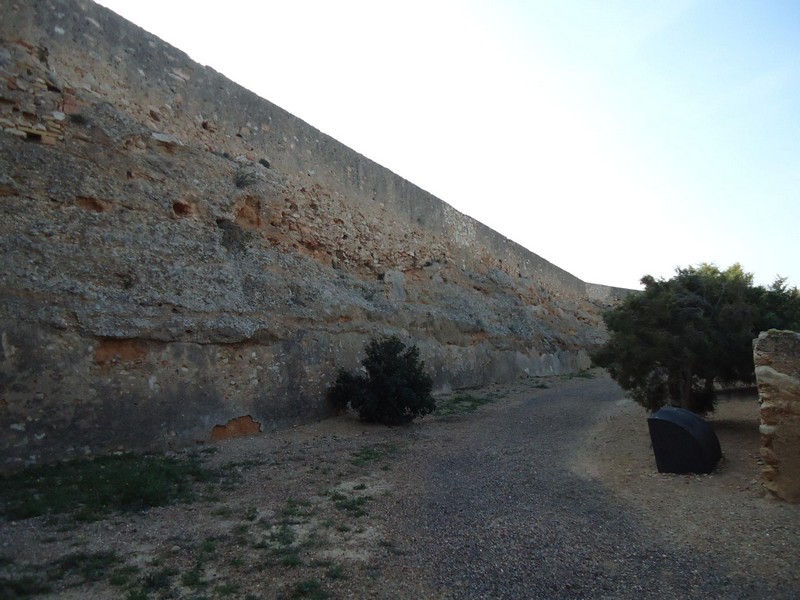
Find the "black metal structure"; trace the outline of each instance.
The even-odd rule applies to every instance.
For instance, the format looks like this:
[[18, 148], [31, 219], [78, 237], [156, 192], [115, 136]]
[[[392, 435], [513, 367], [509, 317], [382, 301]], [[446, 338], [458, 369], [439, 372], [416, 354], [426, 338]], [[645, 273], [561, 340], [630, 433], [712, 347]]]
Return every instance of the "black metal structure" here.
[[662, 473], [711, 473], [721, 457], [721, 449], [717, 436], [709, 424], [703, 419], [690, 411], [676, 407], [666, 406], [648, 416], [648, 425], [658, 471]]

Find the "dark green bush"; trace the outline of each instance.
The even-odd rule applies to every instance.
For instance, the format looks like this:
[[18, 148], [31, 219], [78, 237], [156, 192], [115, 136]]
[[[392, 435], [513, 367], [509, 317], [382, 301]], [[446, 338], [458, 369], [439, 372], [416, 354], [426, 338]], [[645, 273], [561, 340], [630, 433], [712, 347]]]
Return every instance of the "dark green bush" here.
[[366, 349], [366, 357], [362, 362], [366, 374], [353, 374], [340, 369], [335, 382], [328, 391], [328, 399], [336, 408], [344, 409], [349, 405], [358, 413], [361, 420], [392, 425], [404, 424], [430, 413], [435, 409], [435, 401], [431, 395], [432, 380], [424, 371], [424, 362], [419, 359], [419, 349], [415, 346], [407, 347], [395, 336], [380, 340], [372, 339]]

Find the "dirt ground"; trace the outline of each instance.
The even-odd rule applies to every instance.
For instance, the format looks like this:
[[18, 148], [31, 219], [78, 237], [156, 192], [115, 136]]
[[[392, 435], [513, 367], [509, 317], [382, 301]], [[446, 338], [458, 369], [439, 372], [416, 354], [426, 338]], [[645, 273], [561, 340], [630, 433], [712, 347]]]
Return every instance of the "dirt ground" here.
[[626, 399], [621, 399], [600, 418], [586, 440], [587, 460], [575, 465], [576, 472], [598, 479], [617, 497], [658, 524], [660, 529], [675, 540], [687, 541], [699, 549], [717, 548], [721, 554], [729, 554], [731, 562], [747, 563], [755, 571], [768, 578], [797, 571], [797, 536], [800, 531], [800, 507], [775, 500], [765, 492], [760, 483], [760, 462], [759, 407], [756, 392], [721, 396], [715, 412], [707, 416], [720, 442], [723, 457], [716, 469], [709, 475], [658, 474], [650, 442], [645, 409]]
[[[409, 551], [398, 539], [392, 510], [417, 491], [419, 458], [428, 447], [440, 450], [457, 441], [461, 429], [476, 426], [482, 411], [501, 410], [503, 405], [532, 397], [540, 386], [557, 387], [566, 379], [557, 377], [469, 391], [471, 395], [492, 402], [467, 416], [428, 417], [405, 428], [391, 428], [364, 424], [348, 415], [305, 426], [220, 443], [201, 452], [208, 464], [239, 474], [238, 482], [228, 489], [218, 489], [201, 501], [151, 510], [142, 515], [119, 515], [94, 523], [48, 522], [41, 518], [0, 524], [0, 579], [30, 578], [29, 590], [41, 592], [8, 597], [81, 598], [370, 598], [385, 597], [387, 571], [403, 586], [403, 555]], [[580, 476], [597, 480], [630, 511], [643, 515], [677, 544], [716, 549], [732, 564], [744, 560], [765, 578], [797, 571], [800, 507], [766, 499], [759, 482], [758, 404], [754, 396], [724, 398], [710, 420], [721, 442], [724, 459], [711, 475], [667, 475], [656, 472], [644, 409], [621, 397], [606, 407], [582, 441], [571, 469]], [[80, 565], [98, 556], [111, 556], [107, 564], [93, 571]]]

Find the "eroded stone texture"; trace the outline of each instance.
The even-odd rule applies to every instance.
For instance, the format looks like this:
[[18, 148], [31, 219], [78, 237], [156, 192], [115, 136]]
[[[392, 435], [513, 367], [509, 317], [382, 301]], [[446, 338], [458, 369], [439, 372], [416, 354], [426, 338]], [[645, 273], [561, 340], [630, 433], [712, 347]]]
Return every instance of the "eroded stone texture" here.
[[339, 368], [356, 368], [369, 337], [393, 334], [418, 345], [438, 391], [534, 376], [570, 372], [590, 366], [586, 350], [605, 338], [598, 303], [607, 304], [625, 291], [590, 286], [455, 209], [103, 8], [86, 1], [0, 2], [0, 382], [0, 469], [116, 449], [159, 449], [209, 440], [215, 426], [247, 414], [267, 430], [329, 415], [324, 393]]
[[760, 429], [762, 442], [761, 455], [764, 465], [762, 476], [764, 487], [775, 496], [794, 503], [800, 503], [800, 332], [770, 330], [762, 333], [754, 342], [754, 356], [759, 394], [761, 421]]

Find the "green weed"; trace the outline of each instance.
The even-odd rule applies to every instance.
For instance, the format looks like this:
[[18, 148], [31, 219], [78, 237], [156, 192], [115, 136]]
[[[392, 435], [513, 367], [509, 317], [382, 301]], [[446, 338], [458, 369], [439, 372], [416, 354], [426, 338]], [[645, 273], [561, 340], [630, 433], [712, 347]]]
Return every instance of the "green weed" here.
[[126, 565], [115, 570], [111, 573], [109, 580], [109, 584], [119, 587], [125, 586], [131, 583], [132, 579], [139, 571], [139, 567]]
[[66, 555], [52, 563], [48, 575], [51, 580], [77, 576], [83, 581], [98, 581], [105, 578], [111, 568], [118, 563], [119, 559], [115, 552], [107, 551], [108, 552], [84, 553], [77, 553]]
[[347, 577], [344, 571], [344, 568], [340, 565], [331, 565], [325, 575], [330, 579], [337, 580], [342, 579], [346, 579]]
[[296, 583], [291, 589], [288, 597], [291, 599], [300, 599], [323, 600], [331, 597], [323, 588], [321, 583], [315, 579], [310, 579]]
[[[10, 577], [0, 576], [0, 598], [25, 598], [52, 592], [54, 582], [68, 579], [69, 585], [79, 585], [89, 582], [98, 581], [108, 576], [110, 571], [114, 565], [118, 564], [119, 559], [114, 552], [107, 552], [85, 553], [79, 552], [64, 556], [44, 565], [27, 565], [15, 570], [14, 575]], [[6, 563], [5, 567], [14, 563]]]
[[25, 574], [20, 574], [19, 576], [11, 578], [5, 577], [0, 577], [0, 597], [7, 598], [26, 598], [48, 593], [52, 591], [51, 584], [35, 575]]
[[288, 546], [296, 542], [297, 536], [294, 530], [290, 525], [283, 523], [277, 530], [270, 535], [270, 541], [283, 546]]
[[190, 587], [198, 587], [207, 583], [203, 578], [203, 572], [200, 570], [199, 565], [192, 570], [185, 573], [181, 576], [181, 582], [183, 586]]
[[330, 498], [334, 503], [337, 508], [346, 512], [355, 517], [358, 517], [366, 515], [364, 507], [371, 498], [370, 496], [363, 496], [349, 497], [339, 492], [333, 491], [328, 494]]
[[397, 447], [391, 444], [382, 445], [364, 446], [358, 451], [353, 453], [353, 457], [350, 462], [355, 465], [362, 466], [369, 462], [384, 459], [395, 455], [398, 451]]
[[491, 398], [485, 397], [479, 397], [466, 393], [460, 393], [450, 397], [437, 400], [437, 407], [433, 414], [436, 416], [451, 416], [467, 414], [475, 412], [481, 407], [492, 402]]
[[217, 548], [217, 544], [213, 538], [206, 538], [201, 544], [200, 549], [200, 553], [203, 554], [212, 555], [216, 553]]
[[128, 590], [124, 600], [149, 600], [149, 596], [148, 592], [144, 589], [139, 587], [140, 588], [132, 588]]
[[195, 484], [219, 481], [220, 473], [206, 467], [196, 458], [179, 459], [153, 455], [120, 454], [90, 460], [72, 461], [51, 465], [34, 466], [23, 471], [0, 479], [0, 515], [11, 521], [46, 515], [68, 514], [78, 521], [98, 521], [113, 512], [137, 512], [153, 507], [196, 500]]
[[576, 373], [571, 373], [567, 376], [569, 380], [570, 379], [576, 378], [589, 379], [593, 379], [595, 376], [595, 374], [588, 370], [583, 370]]
[[302, 560], [296, 551], [292, 551], [284, 554], [281, 560], [281, 566], [292, 568], [302, 566]]
[[216, 587], [216, 592], [219, 596], [224, 597], [229, 596], [235, 594], [239, 591], [239, 587], [237, 584], [230, 582], [224, 582]]
[[282, 512], [283, 516], [293, 518], [312, 516], [314, 511], [311, 508], [311, 502], [306, 500], [296, 500], [290, 497], [287, 501], [286, 506]]
[[230, 559], [229, 564], [234, 567], [241, 567], [243, 566], [245, 562], [243, 558], [241, 557], [235, 556]]
[[178, 570], [172, 567], [165, 567], [148, 574], [144, 577], [142, 582], [145, 589], [149, 591], [161, 590], [171, 587], [171, 582], [173, 577], [178, 574]]

